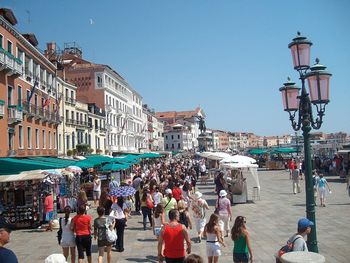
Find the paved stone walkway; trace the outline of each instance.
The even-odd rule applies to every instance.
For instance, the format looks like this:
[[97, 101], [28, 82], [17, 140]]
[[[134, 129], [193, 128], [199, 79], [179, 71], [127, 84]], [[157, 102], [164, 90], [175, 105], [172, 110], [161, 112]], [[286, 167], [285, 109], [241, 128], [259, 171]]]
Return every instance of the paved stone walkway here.
[[[261, 186], [261, 200], [244, 204], [233, 205], [234, 218], [239, 215], [247, 216], [247, 225], [251, 234], [254, 257], [254, 262], [268, 263], [274, 262], [273, 255], [296, 230], [296, 223], [299, 218], [305, 216], [305, 192], [296, 195], [292, 194], [292, 183], [289, 179], [289, 174], [285, 171], [261, 171], [259, 174]], [[336, 180], [330, 183], [333, 193], [327, 197], [327, 207], [317, 207], [317, 230], [320, 253], [326, 257], [326, 262], [335, 263], [345, 263], [350, 262], [350, 251], [349, 247], [350, 235], [350, 200], [345, 190], [345, 184]], [[11, 241], [7, 246], [17, 254], [20, 263], [36, 263], [43, 262], [48, 255], [61, 252], [61, 248], [57, 245], [56, 232], [45, 232], [36, 229], [32, 230], [18, 230], [11, 233]], [[125, 233], [125, 249], [124, 253], [113, 252], [113, 262], [157, 262], [156, 242], [151, 230], [143, 231], [142, 224], [142, 216], [133, 215], [128, 223], [128, 227]], [[214, 211], [213, 205], [216, 197], [213, 184], [198, 186], [211, 206], [211, 211]], [[228, 238], [224, 238], [227, 246], [222, 249], [223, 254], [219, 262], [232, 262], [232, 241]], [[193, 242], [192, 249], [193, 253], [197, 253], [206, 258], [205, 241], [199, 244]], [[93, 248], [93, 262], [97, 262], [97, 248], [95, 242]], [[248, 175], [248, 181], [249, 195], [251, 192], [251, 179]], [[195, 233], [192, 229], [190, 237], [196, 237]], [[305, 187], [302, 180], [302, 190]], [[207, 218], [211, 215], [207, 213]]]

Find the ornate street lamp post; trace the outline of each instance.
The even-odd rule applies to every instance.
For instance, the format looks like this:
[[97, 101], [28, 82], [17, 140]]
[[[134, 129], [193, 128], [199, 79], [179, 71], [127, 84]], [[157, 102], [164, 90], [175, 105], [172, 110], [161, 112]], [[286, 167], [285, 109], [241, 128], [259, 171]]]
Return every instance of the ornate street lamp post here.
[[[310, 67], [310, 48], [312, 44], [306, 37], [301, 36], [298, 31], [298, 34], [288, 46], [291, 50], [294, 65], [294, 69], [298, 71], [302, 83], [301, 94], [299, 95], [300, 89], [289, 79], [280, 89], [282, 96], [284, 110], [288, 112], [292, 126], [295, 131], [303, 130], [304, 146], [305, 178], [306, 204], [306, 215], [308, 219], [315, 222], [307, 241], [309, 250], [313, 252], [318, 252], [316, 228], [315, 207], [313, 187], [312, 172], [311, 158], [309, 134], [312, 128], [319, 129], [322, 124], [325, 111], [325, 107], [329, 102], [329, 81], [332, 74], [326, 71], [326, 67], [320, 64], [318, 59], [316, 59], [316, 64]], [[316, 119], [314, 119], [312, 105], [314, 105], [317, 113]], [[305, 80], [307, 80], [310, 94], [307, 93], [305, 86]], [[298, 111], [298, 116], [295, 115]]]

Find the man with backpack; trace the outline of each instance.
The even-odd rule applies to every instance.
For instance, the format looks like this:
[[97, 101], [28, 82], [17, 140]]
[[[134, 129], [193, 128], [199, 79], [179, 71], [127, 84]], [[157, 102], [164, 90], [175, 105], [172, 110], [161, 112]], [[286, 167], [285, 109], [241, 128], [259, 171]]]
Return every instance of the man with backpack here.
[[308, 248], [304, 238], [311, 232], [311, 228], [314, 224], [313, 222], [306, 218], [300, 218], [298, 222], [298, 226], [297, 233], [293, 234], [288, 240], [286, 245], [281, 248], [278, 252], [276, 258], [276, 263], [281, 263], [280, 259], [283, 254], [294, 251], [308, 251]]

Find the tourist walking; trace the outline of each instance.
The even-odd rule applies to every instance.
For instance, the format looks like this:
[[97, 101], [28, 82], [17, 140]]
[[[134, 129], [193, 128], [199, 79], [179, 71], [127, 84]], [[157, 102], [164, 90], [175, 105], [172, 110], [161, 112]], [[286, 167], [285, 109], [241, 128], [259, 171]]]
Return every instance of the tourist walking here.
[[114, 218], [112, 217], [105, 217], [105, 209], [102, 207], [98, 207], [97, 210], [98, 217], [94, 221], [94, 237], [95, 241], [97, 238], [97, 243], [99, 255], [98, 256], [98, 263], [102, 263], [103, 261], [104, 253], [105, 249], [107, 253], [107, 263], [111, 263], [112, 257], [111, 249], [112, 249], [113, 242], [109, 242], [107, 239], [107, 227], [108, 227], [112, 230], [115, 226], [115, 221], [110, 219]]
[[67, 206], [63, 209], [65, 214], [64, 218], [59, 218], [59, 223], [62, 230], [62, 237], [60, 243], [60, 244], [62, 248], [64, 257], [68, 260], [69, 254], [70, 251], [71, 260], [71, 263], [75, 263], [76, 253], [76, 245], [74, 232], [72, 230], [71, 226], [72, 222], [72, 218], [70, 216], [71, 211], [71, 207]]
[[217, 201], [217, 210], [220, 218], [221, 224], [221, 228], [223, 235], [224, 233], [227, 238], [230, 230], [230, 226], [229, 221], [233, 220], [232, 219], [231, 202], [227, 197], [226, 198], [227, 194], [226, 190], [221, 190], [219, 194], [219, 197]]
[[158, 238], [156, 239], [159, 240], [159, 237], [161, 229], [165, 223], [165, 216], [164, 209], [162, 205], [163, 204], [158, 204], [155, 209], [154, 213], [152, 217], [152, 226], [154, 235]]
[[161, 192], [159, 190], [159, 186], [156, 186], [155, 191], [152, 196], [155, 208], [158, 204], [160, 204], [163, 198], [163, 196]]
[[117, 252], [123, 252], [124, 250], [124, 232], [126, 224], [126, 217], [127, 209], [128, 209], [124, 201], [123, 197], [119, 196], [117, 198], [117, 202], [112, 204], [112, 211], [110, 214], [110, 216], [114, 217], [115, 221], [115, 227], [117, 234], [117, 239], [115, 242], [115, 248]]
[[170, 210], [178, 208], [177, 207], [177, 203], [175, 199], [172, 194], [172, 190], [169, 188], [168, 187], [165, 191], [165, 195], [166, 195], [162, 200], [162, 204], [164, 208], [167, 219], [169, 219], [168, 214]]
[[220, 244], [224, 246], [226, 246], [222, 237], [222, 233], [219, 224], [219, 216], [216, 214], [212, 214], [210, 217], [209, 221], [205, 226], [203, 234], [204, 237], [206, 237], [206, 248], [208, 260], [208, 263], [217, 263], [219, 258], [220, 255], [221, 257], [221, 248]]
[[[307, 243], [306, 243], [304, 238], [309, 234], [311, 233], [311, 228], [314, 224], [313, 222], [306, 218], [302, 218], [298, 220], [297, 229], [297, 233], [294, 234], [288, 239], [287, 244], [291, 244], [292, 250], [293, 251], [308, 251]], [[280, 259], [279, 255], [277, 253], [276, 258], [276, 262], [279, 263], [281, 262]]]
[[140, 188], [142, 180], [141, 176], [137, 174], [136, 174], [133, 179], [132, 184], [133, 187], [136, 191], [134, 195], [135, 199], [135, 211], [138, 213], [140, 213], [141, 206], [140, 205]]
[[191, 203], [191, 207], [196, 228], [197, 234], [198, 234], [197, 241], [199, 243], [201, 242], [202, 234], [203, 233], [206, 222], [205, 214], [205, 210], [206, 210], [210, 209], [206, 201], [202, 198], [201, 199], [202, 195], [203, 194], [198, 191], [194, 193], [194, 199]]
[[188, 211], [188, 207], [187, 207], [185, 202], [182, 200], [180, 200], [177, 205], [177, 208], [179, 212], [180, 216], [180, 223], [184, 225], [185, 225], [186, 228], [192, 229], [192, 221], [190, 215]]
[[219, 172], [219, 173], [216, 177], [214, 181], [215, 185], [215, 190], [218, 196], [220, 195], [220, 191], [225, 189], [225, 183], [226, 185], [224, 178], [224, 174], [223, 172]]
[[154, 205], [152, 197], [148, 189], [149, 188], [144, 188], [144, 189], [141, 200], [141, 209], [143, 217], [143, 229], [146, 230], [147, 228], [147, 217], [152, 228], [152, 210], [154, 207]]
[[98, 176], [97, 174], [94, 175], [93, 184], [93, 193], [94, 205], [95, 207], [99, 205], [99, 201], [101, 194], [101, 181]]
[[45, 194], [46, 194], [44, 202], [44, 205], [45, 219], [48, 223], [48, 228], [47, 226], [46, 231], [52, 231], [52, 222], [54, 214], [54, 209], [53, 196], [51, 192], [50, 193], [46, 192]]
[[293, 189], [293, 193], [296, 194], [301, 192], [300, 183], [299, 179], [300, 181], [299, 170], [297, 168], [297, 167], [296, 165], [292, 171], [292, 181]]
[[319, 175], [320, 178], [318, 182], [318, 191], [320, 199], [320, 205], [321, 207], [325, 207], [327, 205], [325, 205], [326, 187], [326, 185], [330, 194], [331, 192], [331, 190], [327, 181], [322, 174]]
[[86, 210], [86, 206], [82, 204], [78, 207], [77, 214], [72, 220], [72, 224], [71, 229], [75, 232], [76, 236], [76, 239], [75, 239], [78, 252], [78, 263], [82, 263], [84, 258], [84, 250], [86, 251], [87, 259], [88, 259], [88, 263], [92, 263], [91, 252], [91, 232], [92, 224], [91, 222], [92, 220], [90, 216], [85, 214]]
[[77, 199], [77, 211], [78, 209], [82, 204], [85, 208], [86, 211], [88, 204], [88, 200], [85, 190], [82, 188], [81, 188], [78, 194]]
[[231, 237], [234, 242], [233, 255], [233, 261], [236, 263], [242, 263], [253, 262], [253, 255], [251, 246], [250, 237], [249, 233], [246, 227], [246, 218], [242, 216], [237, 216], [235, 220], [234, 226], [232, 228], [231, 233]]
[[[185, 251], [185, 247], [184, 243], [186, 242], [187, 246], [186, 250], [189, 255], [191, 252], [191, 243], [188, 232], [184, 225], [179, 223], [179, 211], [175, 209], [169, 210], [169, 218], [170, 220], [168, 224], [165, 224], [161, 231], [159, 238], [158, 245], [158, 254], [159, 262], [163, 262], [164, 257], [166, 262], [167, 263], [183, 263], [186, 255]], [[162, 249], [164, 245], [164, 250]]]

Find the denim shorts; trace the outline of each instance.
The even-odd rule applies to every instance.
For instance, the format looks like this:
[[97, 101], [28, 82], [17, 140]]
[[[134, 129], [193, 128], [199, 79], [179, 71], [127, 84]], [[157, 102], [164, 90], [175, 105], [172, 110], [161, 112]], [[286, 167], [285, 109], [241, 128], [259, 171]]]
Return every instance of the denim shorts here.
[[247, 253], [234, 253], [233, 256], [233, 261], [236, 262], [241, 262], [248, 263], [249, 259], [249, 254]]

